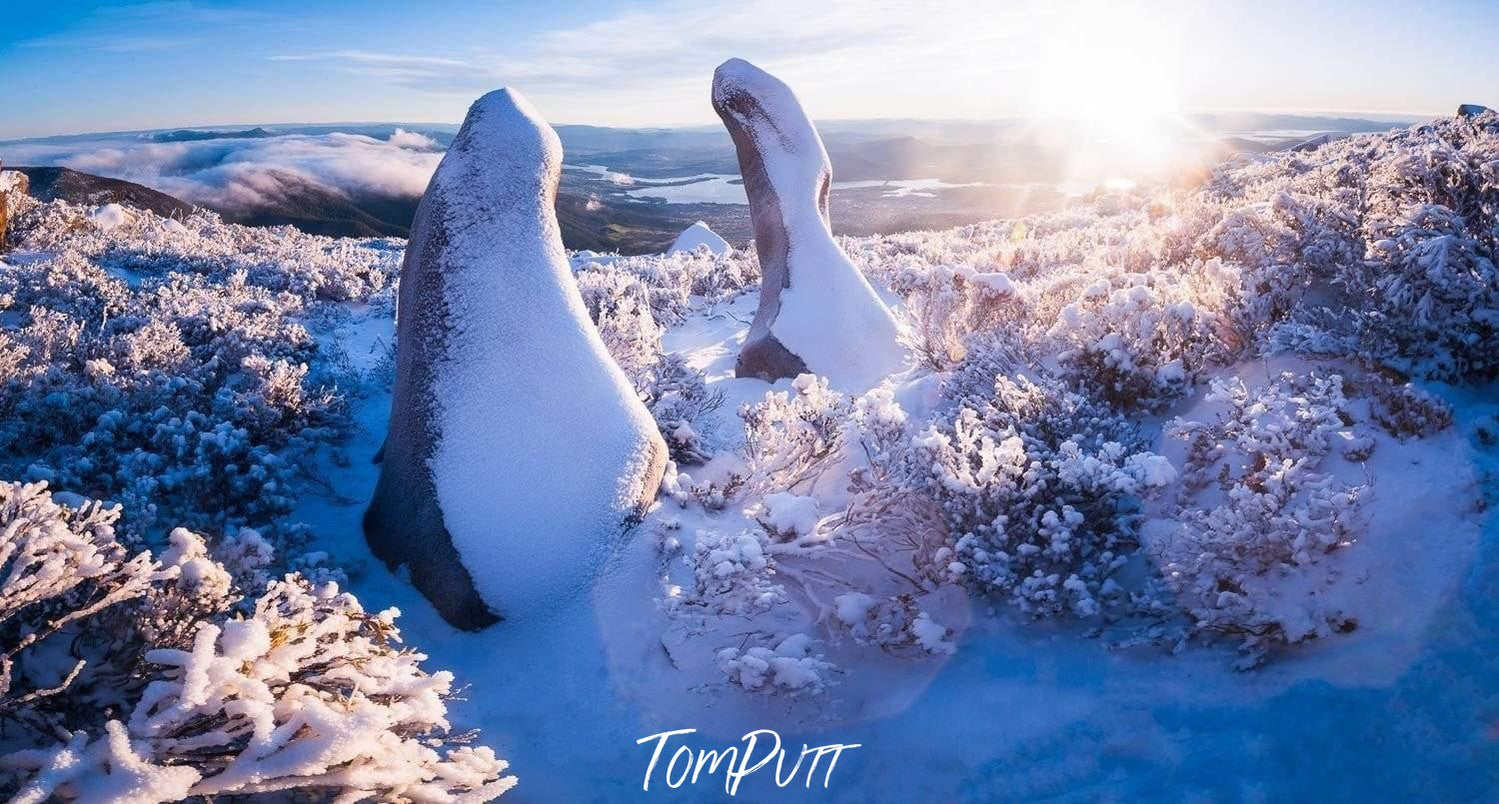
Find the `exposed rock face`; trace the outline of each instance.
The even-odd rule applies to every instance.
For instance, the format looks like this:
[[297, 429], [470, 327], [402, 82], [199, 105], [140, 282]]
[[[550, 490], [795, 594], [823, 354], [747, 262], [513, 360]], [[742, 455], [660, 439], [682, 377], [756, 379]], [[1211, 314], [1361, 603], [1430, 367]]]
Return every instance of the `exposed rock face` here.
[[1462, 118], [1475, 117], [1485, 112], [1492, 111], [1488, 107], [1476, 104], [1463, 104], [1458, 107], [1457, 116]]
[[775, 380], [810, 371], [828, 377], [832, 385], [848, 391], [862, 390], [900, 367], [903, 357], [898, 344], [898, 326], [887, 308], [833, 240], [828, 212], [831, 166], [820, 137], [790, 87], [744, 60], [731, 59], [715, 70], [711, 102], [734, 140], [749, 204], [763, 278], [759, 307], [736, 363], [736, 376]]
[[19, 198], [28, 194], [29, 190], [28, 178], [25, 174], [10, 170], [0, 170], [0, 252], [7, 250], [10, 219], [19, 206]]
[[609, 356], [584, 306], [565, 257], [554, 209], [563, 153], [557, 135], [519, 94], [502, 88], [477, 100], [433, 177], [417, 210], [400, 282], [395, 386], [381, 477], [365, 519], [366, 536], [375, 554], [392, 566], [408, 566], [411, 580], [449, 622], [464, 629], [481, 628], [503, 617], [540, 616], [587, 588], [630, 519], [655, 499], [668, 450], [624, 374]]

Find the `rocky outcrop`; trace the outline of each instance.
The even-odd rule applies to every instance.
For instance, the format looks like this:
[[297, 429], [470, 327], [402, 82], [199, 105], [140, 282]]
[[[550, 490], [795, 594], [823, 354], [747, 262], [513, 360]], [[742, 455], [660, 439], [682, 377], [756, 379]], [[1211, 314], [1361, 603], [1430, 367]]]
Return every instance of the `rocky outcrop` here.
[[374, 553], [392, 567], [407, 567], [412, 582], [450, 623], [465, 629], [481, 628], [503, 617], [541, 617], [587, 588], [629, 521], [653, 501], [668, 452], [649, 414], [607, 351], [585, 309], [565, 255], [554, 210], [563, 152], [555, 133], [518, 93], [501, 89], [476, 101], [426, 190], [415, 217], [399, 289], [395, 386], [379, 482], [363, 524]]
[[831, 384], [845, 391], [863, 390], [900, 367], [903, 357], [898, 344], [898, 327], [888, 308], [833, 240], [828, 210], [832, 168], [822, 141], [794, 93], [782, 82], [744, 60], [730, 59], [715, 71], [711, 101], [735, 144], [750, 211], [763, 278], [759, 306], [736, 363], [736, 375], [773, 381], [810, 371], [828, 377]]
[[17, 171], [0, 169], [0, 253], [8, 249], [11, 216], [19, 209], [21, 197], [28, 195], [29, 183], [26, 175]]
[[1466, 118], [1475, 117], [1486, 112], [1493, 111], [1488, 107], [1476, 104], [1461, 104], [1457, 110], [1457, 116], [1461, 118]]

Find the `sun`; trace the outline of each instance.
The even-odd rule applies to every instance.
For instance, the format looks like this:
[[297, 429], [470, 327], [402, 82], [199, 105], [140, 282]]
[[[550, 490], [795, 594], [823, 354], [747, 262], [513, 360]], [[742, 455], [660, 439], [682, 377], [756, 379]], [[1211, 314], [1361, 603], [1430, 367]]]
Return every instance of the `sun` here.
[[1033, 108], [1041, 119], [1064, 129], [1089, 144], [1090, 153], [1079, 153], [1079, 159], [1110, 164], [1079, 165], [1079, 169], [1100, 170], [1104, 176], [1147, 170], [1162, 163], [1171, 153], [1182, 128], [1180, 97], [1182, 61], [1177, 35], [1165, 13], [1152, 6], [1102, 2], [1068, 7], [1067, 15], [1051, 17], [1042, 27], [1031, 82]]

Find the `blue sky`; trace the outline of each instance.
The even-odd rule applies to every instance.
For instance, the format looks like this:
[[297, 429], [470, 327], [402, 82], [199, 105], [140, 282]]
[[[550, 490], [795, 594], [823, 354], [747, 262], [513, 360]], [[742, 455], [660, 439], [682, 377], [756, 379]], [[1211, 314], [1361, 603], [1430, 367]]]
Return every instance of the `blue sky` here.
[[588, 0], [489, 2], [345, 0], [232, 2], [177, 0], [125, 3], [20, 0], [7, 8], [0, 31], [0, 68], [7, 90], [0, 112], [0, 138], [112, 130], [257, 122], [395, 121], [457, 122], [472, 97], [501, 84], [521, 88], [551, 121], [637, 126], [713, 122], [706, 95], [713, 66], [729, 56], [746, 56], [790, 80], [818, 118], [994, 118], [1103, 103], [1141, 104], [1184, 109], [1310, 110], [1397, 114], [1446, 113], [1459, 102], [1499, 103], [1499, 3], [1450, 0], [1443, 2], [1154, 2], [1150, 3], [834, 0], [667, 0], [627, 3]]

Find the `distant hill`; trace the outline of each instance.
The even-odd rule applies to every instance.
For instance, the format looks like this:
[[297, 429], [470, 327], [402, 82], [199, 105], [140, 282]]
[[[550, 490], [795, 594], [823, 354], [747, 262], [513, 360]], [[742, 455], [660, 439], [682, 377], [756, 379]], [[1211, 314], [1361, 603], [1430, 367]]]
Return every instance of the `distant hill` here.
[[[227, 221], [254, 226], [291, 225], [306, 233], [340, 237], [407, 237], [420, 198], [372, 196], [357, 198], [283, 174], [275, 197], [252, 210], [216, 209]], [[663, 205], [640, 204], [622, 205], [578, 195], [560, 194], [557, 201], [558, 218], [566, 248], [646, 254], [661, 251], [692, 221]], [[42, 201], [60, 200], [92, 206], [114, 203], [148, 210], [167, 217], [189, 214], [195, 206], [170, 195], [132, 182], [87, 174], [64, 167], [17, 167], [30, 181], [30, 195]]]
[[131, 182], [83, 173], [64, 167], [18, 167], [14, 169], [26, 174], [30, 184], [29, 195], [43, 201], [62, 200], [72, 203], [86, 205], [100, 205], [115, 203], [149, 210], [163, 216], [184, 215], [195, 209], [193, 205], [162, 192]]
[[197, 130], [187, 129], [156, 133], [149, 136], [152, 141], [164, 143], [197, 141], [219, 139], [262, 139], [280, 135], [260, 127], [247, 130], [231, 131]]

